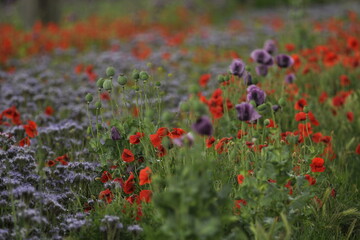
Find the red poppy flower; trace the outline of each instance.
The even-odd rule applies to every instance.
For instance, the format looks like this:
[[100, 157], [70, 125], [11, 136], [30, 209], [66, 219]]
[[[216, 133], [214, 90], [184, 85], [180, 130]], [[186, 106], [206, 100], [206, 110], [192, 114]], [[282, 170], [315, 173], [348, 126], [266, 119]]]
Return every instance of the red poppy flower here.
[[157, 152], [157, 156], [160, 157], [162, 157], [166, 155], [166, 150], [164, 146], [160, 145], [160, 146], [156, 148]]
[[133, 162], [135, 158], [134, 159], [134, 154], [130, 151], [132, 150], [126, 149], [124, 149], [122, 155], [122, 157], [123, 161], [128, 162]]
[[141, 170], [140, 169], [139, 180], [139, 185], [143, 185], [149, 183], [151, 183], [151, 180], [150, 175], [152, 174], [152, 170], [148, 167], [145, 168]]
[[317, 126], [319, 126], [319, 124], [318, 120], [317, 120], [312, 112], [308, 112], [308, 114], [307, 114], [312, 125]]
[[208, 148], [212, 147], [212, 146], [215, 141], [215, 139], [212, 135], [210, 138], [209, 136], [206, 140], [206, 148]]
[[266, 125], [266, 128], [277, 128], [277, 124], [276, 126], [275, 123], [273, 119], [269, 119], [269, 121], [270, 121], [268, 125]]
[[295, 110], [303, 111], [304, 106], [308, 105], [307, 104], [307, 101], [306, 100], [302, 98], [303, 99], [298, 100], [295, 104], [294, 109], [295, 107]]
[[319, 97], [319, 103], [323, 103], [327, 100], [328, 96], [326, 92], [322, 92], [320, 96]]
[[21, 125], [20, 114], [17, 110], [15, 106], [12, 107], [7, 109], [2, 112], [1, 115], [11, 120], [12, 120], [12, 124], [16, 125], [20, 125], [20, 123]]
[[316, 143], [322, 142], [321, 141], [321, 140], [323, 136], [321, 132], [317, 132], [319, 133], [314, 133], [312, 136], [312, 141]]
[[105, 183], [109, 181], [110, 180], [112, 180], [112, 177], [110, 173], [106, 171], [105, 170], [102, 174], [100, 181], [103, 183]]
[[353, 50], [357, 50], [360, 45], [359, 41], [354, 37], [350, 36], [349, 38], [348, 36], [347, 42], [347, 46], [348, 48]]
[[56, 162], [52, 160], [50, 160], [45, 164], [49, 167], [52, 167], [56, 165]]
[[354, 116], [353, 112], [348, 112], [347, 111], [346, 116], [349, 122], [353, 122], [354, 118]]
[[284, 186], [289, 189], [289, 195], [292, 195], [293, 193], [293, 187], [291, 185], [291, 181], [287, 181], [289, 182]]
[[181, 137], [183, 134], [187, 134], [186, 133], [183, 129], [179, 128], [173, 128], [173, 132], [172, 130], [169, 134], [169, 136], [172, 140], [173, 139]]
[[99, 197], [100, 200], [105, 199], [105, 200], [107, 203], [111, 203], [113, 199], [114, 196], [110, 189], [106, 189], [106, 190], [100, 192]]
[[47, 106], [45, 109], [45, 114], [49, 116], [52, 116], [54, 114], [54, 110], [51, 106]]
[[350, 79], [345, 75], [341, 75], [340, 78], [340, 85], [342, 86], [346, 86], [350, 85]]
[[295, 118], [296, 121], [302, 121], [306, 120], [307, 116], [307, 114], [303, 112], [298, 112], [300, 113], [296, 113]]
[[247, 201], [243, 199], [238, 199], [240, 200], [235, 200], [234, 203], [234, 208], [233, 206], [234, 212], [236, 215], [240, 214], [240, 210], [242, 206], [246, 206], [247, 205]]
[[276, 183], [277, 181], [273, 179], [268, 179], [268, 182], [271, 183]]
[[286, 46], [285, 47], [288, 52], [291, 52], [295, 50], [295, 44], [289, 43], [284, 45]]
[[358, 146], [356, 148], [355, 153], [359, 155], [360, 155], [360, 144], [358, 144]]
[[29, 137], [26, 137], [24, 138], [19, 141], [19, 146], [24, 147], [25, 145], [30, 146], [30, 141]]
[[312, 163], [310, 165], [312, 173], [313, 172], [324, 172], [325, 168], [323, 165], [324, 165], [324, 159], [317, 157], [313, 159], [312, 158]]
[[148, 203], [151, 201], [152, 193], [152, 191], [150, 190], [143, 190], [141, 191], [140, 191], [138, 200], [141, 201]]
[[58, 157], [54, 160], [59, 162], [63, 165], [68, 165], [68, 162], [67, 162], [69, 159], [68, 155], [66, 154], [63, 155]]
[[164, 127], [162, 127], [158, 129], [156, 133], [158, 135], [161, 137], [164, 137], [168, 135], [169, 133], [168, 129]]
[[241, 175], [237, 175], [237, 180], [238, 184], [242, 184], [245, 178], [244, 176], [240, 174]]
[[143, 136], [144, 138], [144, 133], [137, 132], [135, 135], [131, 135], [129, 138], [129, 140], [131, 144], [139, 144], [140, 142], [140, 140]]
[[134, 175], [131, 171], [130, 175], [126, 181], [123, 186], [123, 190], [125, 194], [130, 194], [134, 192], [135, 185], [134, 176]]
[[102, 100], [109, 101], [111, 98], [108, 92], [104, 92], [102, 93], [101, 93], [100, 97]]
[[301, 135], [301, 136], [306, 137], [308, 137], [311, 133], [312, 135], [312, 130], [311, 123], [307, 123], [305, 124], [299, 123], [298, 125], [298, 129]]
[[333, 187], [331, 191], [331, 195], [334, 199], [336, 197], [337, 193], [335, 189]]
[[157, 134], [152, 134], [148, 137], [150, 137], [150, 140], [152, 144], [154, 147], [158, 147], [161, 146], [162, 141], [161, 137]]
[[237, 138], [240, 139], [244, 136], [247, 135], [247, 132], [243, 131], [240, 129], [237, 134]]
[[225, 146], [232, 138], [233, 137], [227, 138], [225, 137], [221, 139], [220, 140], [215, 146], [215, 150], [220, 154], [227, 151], [227, 148]]
[[24, 125], [23, 126], [27, 135], [31, 138], [32, 138], [36, 137], [38, 133], [37, 130], [37, 126], [35, 122], [30, 120], [28, 120], [28, 124]]
[[211, 76], [211, 74], [205, 74], [201, 75], [199, 79], [199, 83], [201, 87], [206, 87], [209, 80], [210, 80]]
[[312, 177], [308, 174], [306, 174], [305, 177], [306, 181], [307, 179], [310, 185], [314, 185], [316, 183], [316, 179]]

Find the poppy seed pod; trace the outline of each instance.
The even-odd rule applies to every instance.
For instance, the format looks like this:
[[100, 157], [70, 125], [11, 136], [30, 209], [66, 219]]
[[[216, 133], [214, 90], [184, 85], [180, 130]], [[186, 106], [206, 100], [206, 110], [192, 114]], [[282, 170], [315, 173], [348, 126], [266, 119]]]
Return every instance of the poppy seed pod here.
[[294, 63], [294, 62], [293, 58], [285, 54], [280, 54], [276, 56], [276, 64], [281, 68], [287, 68], [293, 65]]
[[100, 101], [98, 101], [95, 103], [95, 107], [98, 109], [99, 109], [103, 106], [102, 105]]
[[128, 80], [126, 76], [122, 75], [120, 75], [117, 80], [118, 84], [122, 86], [126, 85], [127, 84], [127, 80]]
[[148, 80], [149, 76], [147, 72], [143, 71], [142, 70], [139, 74], [139, 78], [144, 81]]
[[242, 76], [245, 70], [245, 64], [242, 60], [238, 59], [234, 59], [229, 67], [229, 69], [231, 73], [232, 74], [239, 77], [243, 77]]
[[213, 131], [213, 127], [211, 122], [209, 118], [207, 116], [203, 116], [199, 118], [198, 118], [196, 122], [192, 125], [192, 129], [196, 132], [201, 135], [204, 135], [211, 136]]
[[140, 76], [139, 73], [139, 71], [135, 69], [135, 71], [134, 69], [132, 73], [132, 77], [134, 80], [138, 80]]
[[109, 77], [113, 77], [115, 75], [115, 71], [114, 67], [107, 67], [106, 71], [106, 75]]
[[112, 87], [112, 81], [110, 79], [106, 79], [103, 84], [103, 88], [108, 91], [111, 91]]
[[105, 80], [104, 78], [99, 78], [96, 83], [97, 87], [100, 89], [104, 88], [103, 87], [103, 84]]
[[258, 63], [263, 65], [267, 65], [269, 66], [273, 65], [273, 59], [271, 55], [266, 51], [262, 49], [257, 49], [253, 51], [252, 51], [251, 55], [250, 55], [253, 60]]
[[155, 84], [156, 87], [160, 87], [161, 85], [160, 81], [157, 81]]
[[91, 93], [87, 93], [85, 97], [85, 99], [88, 104], [93, 101], [93, 95]]

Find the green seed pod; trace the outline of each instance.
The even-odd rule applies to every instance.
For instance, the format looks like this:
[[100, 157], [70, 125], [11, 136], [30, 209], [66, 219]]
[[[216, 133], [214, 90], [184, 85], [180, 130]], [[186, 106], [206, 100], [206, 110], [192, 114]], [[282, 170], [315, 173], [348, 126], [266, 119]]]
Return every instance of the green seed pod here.
[[96, 83], [97, 87], [100, 89], [104, 88], [103, 87], [103, 84], [105, 80], [104, 78], [99, 78]]
[[142, 70], [139, 74], [140, 79], [144, 81], [148, 80], [149, 76], [147, 72], [143, 71]]
[[284, 107], [286, 104], [286, 100], [284, 98], [280, 98], [278, 102], [281, 107]]
[[172, 114], [169, 112], [165, 111], [165, 113], [164, 111], [161, 117], [161, 119], [165, 122], [170, 122], [172, 118]]
[[160, 87], [161, 85], [160, 81], [157, 81], [155, 84], [156, 87]]
[[230, 75], [225, 75], [224, 77], [224, 81], [229, 81], [230, 79]]
[[190, 85], [189, 91], [194, 94], [198, 93], [199, 91], [199, 86], [197, 85], [192, 85], [191, 87]]
[[225, 81], [225, 79], [224, 75], [218, 75], [217, 79], [219, 83], [221, 83]]
[[140, 76], [139, 73], [139, 71], [135, 69], [134, 69], [132, 74], [132, 78], [135, 80], [138, 80]]
[[122, 75], [120, 75], [117, 80], [118, 84], [122, 86], [126, 85], [127, 84], [127, 80], [128, 80], [126, 76]]
[[182, 102], [180, 105], [181, 112], [182, 111], [186, 112], [189, 111], [190, 107], [188, 103], [186, 102]]
[[111, 91], [112, 87], [112, 80], [108, 79], [106, 79], [103, 84], [103, 88], [108, 91]]
[[109, 77], [113, 77], [115, 75], [115, 71], [114, 67], [107, 67], [106, 71], [106, 75]]
[[303, 111], [306, 113], [308, 113], [310, 110], [308, 106], [304, 106]]
[[248, 73], [249, 72], [251, 71], [251, 67], [250, 66], [246, 66], [245, 69]]
[[98, 109], [99, 109], [103, 106], [102, 105], [100, 101], [98, 101], [95, 103], [95, 107]]
[[88, 104], [93, 101], [93, 95], [91, 93], [87, 93], [85, 97], [85, 99]]
[[270, 120], [269, 119], [265, 119], [264, 122], [265, 127], [266, 126], [270, 124]]

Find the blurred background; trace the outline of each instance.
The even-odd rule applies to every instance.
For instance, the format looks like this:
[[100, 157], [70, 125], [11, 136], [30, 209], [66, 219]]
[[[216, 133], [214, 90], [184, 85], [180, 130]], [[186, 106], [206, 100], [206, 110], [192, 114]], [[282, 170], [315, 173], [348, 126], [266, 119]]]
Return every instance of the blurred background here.
[[[182, 7], [193, 14], [210, 14], [213, 21], [221, 21], [225, 19], [237, 10], [242, 9], [258, 9], [285, 8], [294, 8], [333, 3], [340, 2], [333, 0], [205, 0], [184, 0], [180, 1], [158, 0], [135, 0], [131, 1], [125, 0], [0, 0], [0, 22], [5, 22], [14, 24], [18, 27], [25, 28], [29, 28], [33, 26], [35, 22], [40, 20], [44, 23], [58, 23], [62, 24], [73, 21], [84, 19], [92, 15], [103, 16], [110, 18], [120, 17], [126, 15], [131, 15], [146, 14], [153, 21], [170, 21], [174, 11], [180, 7]], [[358, 1], [352, 1], [342, 0], [341, 4], [349, 2], [355, 3]]]

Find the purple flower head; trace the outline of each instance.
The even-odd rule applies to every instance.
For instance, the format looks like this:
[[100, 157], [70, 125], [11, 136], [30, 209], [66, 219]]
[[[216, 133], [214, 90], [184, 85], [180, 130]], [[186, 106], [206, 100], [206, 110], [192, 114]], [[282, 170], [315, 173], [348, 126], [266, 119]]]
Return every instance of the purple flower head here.
[[258, 65], [258, 67], [257, 65], [255, 69], [257, 74], [257, 75], [262, 76], [266, 76], [268, 72], [268, 66], [266, 65]]
[[250, 103], [243, 102], [243, 103], [236, 105], [236, 107], [235, 107], [238, 113], [238, 116], [239, 120], [244, 121], [254, 121], [260, 118], [261, 118], [261, 116]]
[[266, 51], [262, 49], [257, 49], [253, 51], [252, 51], [251, 55], [250, 55], [253, 60], [258, 63], [261, 64], [270, 66], [273, 65], [273, 59], [271, 55]]
[[247, 88], [247, 101], [250, 102], [252, 100], [254, 100], [257, 106], [258, 106], [264, 103], [265, 102], [266, 94], [265, 92], [255, 85], [252, 85]]
[[111, 136], [112, 140], [120, 140], [121, 138], [121, 136], [118, 130], [114, 125], [111, 129]]
[[285, 77], [285, 82], [289, 84], [293, 83], [295, 79], [296, 79], [295, 74], [291, 73], [289, 75], [288, 73]]
[[264, 50], [267, 52], [271, 55], [273, 55], [275, 53], [277, 49], [276, 44], [274, 40], [268, 39], [270, 40], [267, 40], [264, 44]]
[[251, 73], [247, 71], [243, 74], [245, 75], [243, 76], [244, 84], [248, 86], [249, 86], [253, 84], [252, 77]]
[[212, 124], [210, 120], [207, 116], [203, 116], [199, 118], [198, 118], [196, 122], [192, 125], [193, 130], [198, 133], [198, 134], [203, 135], [211, 136], [212, 134], [213, 129]]
[[238, 59], [234, 59], [231, 64], [229, 68], [231, 73], [236, 76], [241, 77], [243, 74], [245, 70], [245, 64], [242, 60]]
[[276, 56], [276, 61], [277, 65], [281, 68], [287, 68], [293, 65], [294, 63], [294, 62], [293, 58], [285, 54], [280, 54]]

